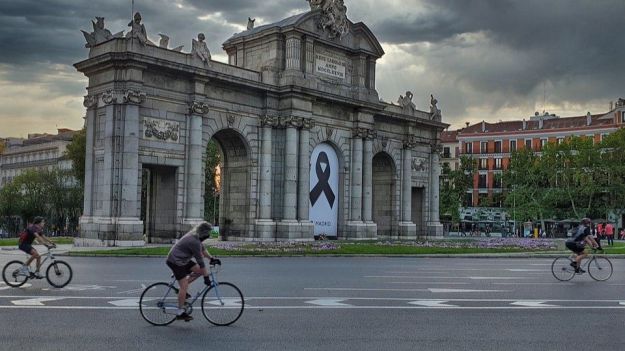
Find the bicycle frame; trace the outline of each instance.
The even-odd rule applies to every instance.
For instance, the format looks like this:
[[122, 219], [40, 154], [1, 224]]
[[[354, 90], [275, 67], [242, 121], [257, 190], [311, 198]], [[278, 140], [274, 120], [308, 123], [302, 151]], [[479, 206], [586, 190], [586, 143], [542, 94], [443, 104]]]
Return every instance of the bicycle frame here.
[[[55, 258], [52, 252], [48, 249], [45, 253], [40, 254], [40, 258], [41, 256], [43, 259], [40, 264], [38, 268], [39, 268], [43, 267], [44, 263], [50, 259], [52, 263], [53, 262], [55, 261]], [[29, 259], [31, 256], [31, 255], [27, 255]]]
[[[196, 294], [188, 303], [192, 306], [197, 300], [211, 288], [215, 288], [215, 292], [218, 299], [223, 306], [224, 303], [219, 293], [218, 285], [220, 285], [216, 279], [214, 271], [212, 265], [209, 269], [209, 273], [211, 280], [211, 285], [205, 285], [203, 289]], [[169, 296], [170, 292], [175, 288], [175, 284], [177, 281], [174, 276], [169, 284], [167, 290], [164, 295], [160, 300], [161, 303]], [[177, 303], [175, 306], [168, 305], [163, 305], [166, 312], [168, 307], [178, 309]], [[195, 275], [195, 273], [191, 273], [188, 277]]]

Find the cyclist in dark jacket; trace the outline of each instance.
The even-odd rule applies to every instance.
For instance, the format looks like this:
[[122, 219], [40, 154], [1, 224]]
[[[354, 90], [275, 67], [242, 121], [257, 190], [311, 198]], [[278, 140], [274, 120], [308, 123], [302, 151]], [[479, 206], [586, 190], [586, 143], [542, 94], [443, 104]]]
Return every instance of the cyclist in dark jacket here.
[[594, 248], [602, 249], [601, 247], [594, 239], [591, 234], [590, 225], [592, 221], [588, 218], [584, 218], [581, 222], [572, 238], [568, 239], [565, 246], [576, 254], [575, 261], [570, 264], [575, 268], [576, 273], [586, 273], [580, 267], [582, 259], [586, 257], [585, 248], [586, 243], [590, 244]]
[[43, 229], [45, 225], [45, 221], [43, 217], [35, 217], [32, 225], [28, 226], [25, 231], [20, 234], [19, 243], [18, 248], [22, 251], [30, 255], [31, 255], [22, 268], [22, 273], [28, 275], [31, 273], [29, 267], [33, 260], [36, 260], [36, 269], [33, 274], [35, 278], [40, 279], [44, 277], [40, 273], [41, 258], [38, 252], [32, 245], [35, 239], [40, 243], [48, 247], [56, 247], [56, 245], [43, 235]]

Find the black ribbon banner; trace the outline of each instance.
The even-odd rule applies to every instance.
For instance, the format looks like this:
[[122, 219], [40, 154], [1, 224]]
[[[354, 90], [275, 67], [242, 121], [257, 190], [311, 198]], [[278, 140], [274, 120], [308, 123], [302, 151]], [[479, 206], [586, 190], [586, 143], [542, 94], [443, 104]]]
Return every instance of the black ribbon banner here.
[[[316, 174], [318, 179], [318, 183], [315, 186], [310, 193], [310, 200], [313, 207], [323, 191], [326, 197], [331, 208], [333, 208], [335, 196], [328, 182], [330, 178], [331, 171], [330, 170], [330, 166], [327, 154], [324, 152], [320, 152], [318, 156], [315, 168]], [[321, 166], [321, 163], [326, 163], [326, 168], [324, 171]]]

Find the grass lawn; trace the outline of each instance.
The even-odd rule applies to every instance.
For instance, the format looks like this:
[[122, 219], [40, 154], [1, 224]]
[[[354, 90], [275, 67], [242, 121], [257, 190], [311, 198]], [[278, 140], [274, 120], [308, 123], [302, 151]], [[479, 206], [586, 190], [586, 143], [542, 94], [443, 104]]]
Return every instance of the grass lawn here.
[[[51, 241], [57, 244], [73, 244], [74, 237], [48, 237]], [[0, 246], [17, 246], [18, 244], [18, 238], [8, 238], [4, 239], [0, 239]], [[36, 245], [37, 243], [35, 240], [34, 244]]]

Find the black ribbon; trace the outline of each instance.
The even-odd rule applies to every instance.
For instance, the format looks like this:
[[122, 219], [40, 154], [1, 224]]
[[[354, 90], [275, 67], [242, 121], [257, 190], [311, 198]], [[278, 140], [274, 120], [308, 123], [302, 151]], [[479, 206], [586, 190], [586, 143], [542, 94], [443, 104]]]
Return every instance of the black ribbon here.
[[[317, 183], [310, 193], [310, 200], [313, 207], [323, 191], [325, 195], [331, 208], [332, 208], [335, 200], [335, 196], [328, 182], [331, 174], [329, 162], [327, 154], [324, 152], [320, 152], [318, 156], [315, 168], [316, 174], [318, 179], [318, 183]], [[325, 170], [322, 169], [321, 164], [324, 161], [327, 165]]]

